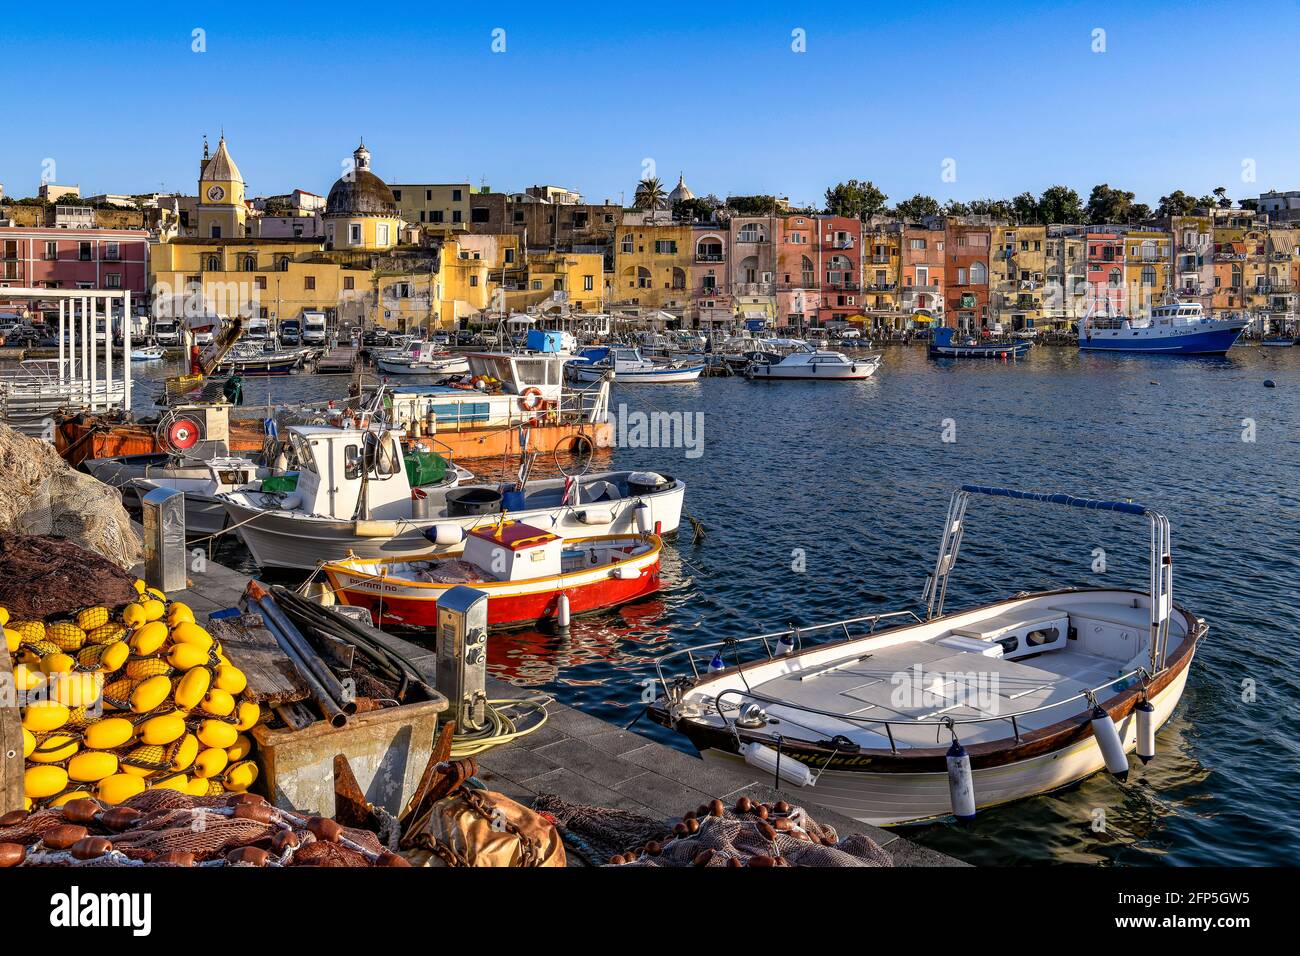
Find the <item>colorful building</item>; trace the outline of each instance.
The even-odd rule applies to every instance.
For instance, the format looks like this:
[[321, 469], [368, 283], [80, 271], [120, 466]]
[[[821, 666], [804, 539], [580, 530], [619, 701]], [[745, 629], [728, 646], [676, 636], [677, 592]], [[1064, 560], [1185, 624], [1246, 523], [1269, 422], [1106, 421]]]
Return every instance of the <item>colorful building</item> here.
[[780, 216], [736, 216], [729, 221], [730, 271], [733, 312], [736, 320], [751, 323], [775, 324], [776, 316], [776, 283], [777, 259], [775, 249], [775, 239], [781, 227]]
[[683, 314], [689, 305], [690, 292], [687, 284], [693, 264], [693, 231], [690, 224], [676, 222], [664, 214], [626, 213], [620, 229], [614, 259], [615, 283], [612, 298], [615, 304], [640, 310], [663, 310]]
[[992, 229], [986, 223], [973, 223], [951, 220], [947, 224], [945, 238], [945, 303], [947, 312], [945, 324], [967, 331], [987, 326], [989, 322], [989, 261]]
[[944, 291], [944, 233], [942, 229], [911, 225], [902, 227], [899, 310], [904, 316], [904, 323], [935, 321], [941, 323], [945, 312]]
[[1079, 225], [1052, 225], [1046, 227], [1045, 252], [1045, 286], [1043, 296], [1044, 323], [1058, 329], [1075, 327], [1086, 314], [1089, 301], [1087, 274], [1086, 240], [1087, 228]]
[[246, 235], [247, 207], [245, 196], [245, 185], [240, 172], [229, 152], [223, 134], [214, 155], [208, 156], [208, 143], [204, 142], [204, 155], [200, 163], [198, 202], [196, 208], [197, 236], [210, 239], [241, 238]]
[[1196, 300], [1207, 310], [1211, 309], [1214, 283], [1213, 221], [1210, 216], [1172, 216], [1170, 223], [1173, 246], [1172, 252], [1173, 260], [1171, 280], [1175, 294], [1182, 300]]
[[873, 328], [892, 328], [899, 317], [899, 295], [901, 268], [901, 234], [898, 229], [887, 227], [877, 227], [863, 232], [863, 311], [873, 318]]
[[68, 229], [16, 227], [0, 227], [0, 289], [7, 287], [19, 288], [130, 290], [136, 296], [144, 296], [148, 289], [149, 255], [149, 236], [144, 230]]
[[728, 270], [730, 232], [726, 224], [710, 223], [696, 223], [691, 226], [693, 257], [690, 273], [691, 317], [700, 326], [731, 322], [734, 317]]
[[820, 289], [818, 323], [822, 325], [849, 322], [862, 314], [865, 302], [863, 261], [866, 244], [862, 222], [856, 218], [831, 215], [817, 217], [817, 236], [816, 247], [817, 269], [813, 276]]
[[1122, 231], [1098, 231], [1098, 226], [1086, 234], [1088, 308], [1095, 316], [1118, 319], [1127, 316], [1127, 306], [1124, 270], [1124, 237]]
[[1134, 229], [1124, 235], [1125, 255], [1125, 280], [1129, 317], [1149, 317], [1153, 306], [1163, 304], [1173, 291], [1173, 275], [1172, 262], [1173, 236], [1169, 232]]
[[371, 169], [371, 154], [362, 142], [353, 153], [353, 168], [337, 180], [329, 192], [324, 213], [326, 249], [343, 251], [372, 252], [391, 250], [400, 240], [401, 219], [392, 191]]

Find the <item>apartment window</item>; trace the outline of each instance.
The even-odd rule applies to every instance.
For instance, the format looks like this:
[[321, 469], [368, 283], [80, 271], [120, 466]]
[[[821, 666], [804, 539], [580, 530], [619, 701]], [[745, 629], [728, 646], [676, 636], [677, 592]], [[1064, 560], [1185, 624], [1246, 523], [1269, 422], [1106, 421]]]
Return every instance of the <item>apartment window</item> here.
[[462, 189], [452, 189], [452, 202], [462, 202]]
[[426, 222], [426, 213], [423, 209], [420, 212], [420, 220], [422, 223]]
[[426, 189], [425, 194], [426, 192], [425, 198], [426, 202], [432, 201], [433, 195], [433, 191], [430, 189]]
[[523, 223], [525, 220], [525, 215], [523, 211], [515, 211], [513, 215], [513, 221], [516, 223]]
[[402, 197], [402, 193], [400, 189], [392, 189], [395, 201], [400, 202]]
[[213, 224], [210, 229], [210, 238], [221, 238], [221, 229], [220, 225]]
[[675, 240], [657, 240], [655, 243], [655, 252], [658, 254], [677, 254], [677, 244]]
[[631, 254], [634, 250], [634, 241], [632, 235], [630, 234], [624, 236], [621, 242], [620, 251], [625, 254]]
[[57, 247], [57, 241], [45, 241], [45, 253], [44, 258], [47, 260], [57, 260], [58, 256]]
[[585, 275], [583, 278], [583, 291], [594, 291], [594, 275]]
[[587, 212], [575, 212], [573, 215], [572, 227], [576, 229], [582, 229], [588, 226], [589, 217]]
[[515, 251], [512, 247], [505, 250], [504, 261], [507, 264], [513, 264], [515, 260]]
[[429, 221], [435, 223], [440, 223], [444, 222], [444, 210], [435, 210], [429, 213]]
[[538, 291], [542, 289], [542, 284], [541, 280], [532, 280], [531, 285], [531, 290]]
[[390, 226], [386, 223], [381, 223], [377, 225], [377, 245], [381, 247], [388, 247], [390, 239]]
[[79, 241], [78, 246], [79, 250], [78, 257], [80, 261], [90, 261], [92, 257], [91, 244], [89, 241]]
[[107, 273], [105, 276], [105, 287], [111, 289], [116, 289], [121, 288], [121, 277], [119, 273]]
[[485, 207], [476, 207], [471, 210], [471, 221], [475, 223], [486, 223], [490, 221], [490, 210]]
[[453, 210], [452, 215], [452, 223], [462, 223], [462, 214], [460, 210]]
[[283, 272], [288, 271], [289, 265], [289, 257], [286, 255], [281, 255], [278, 259], [277, 266], [278, 270]]
[[115, 261], [120, 259], [120, 244], [115, 241], [110, 241], [105, 244], [105, 259], [111, 261]]
[[255, 285], [258, 290], [267, 290], [267, 280], [266, 276], [255, 276]]
[[316, 290], [316, 281], [314, 276], [304, 276], [304, 288], [307, 290]]
[[362, 228], [360, 224], [351, 224], [349, 228], [350, 243], [354, 245], [359, 245], [362, 241]]
[[471, 275], [469, 283], [470, 287], [478, 287], [478, 275]]
[[343, 280], [343, 288], [346, 290], [355, 290], [355, 279], [351, 276], [346, 276]]
[[216, 256], [209, 256], [206, 260], [206, 270], [214, 272], [216, 271], [220, 271], [220, 259]]
[[926, 240], [923, 238], [913, 238], [909, 240], [909, 248], [916, 250], [926, 250]]
[[251, 255], [245, 255], [242, 260], [242, 265], [243, 271], [250, 272], [255, 271], [256, 267], [256, 263], [255, 256]]

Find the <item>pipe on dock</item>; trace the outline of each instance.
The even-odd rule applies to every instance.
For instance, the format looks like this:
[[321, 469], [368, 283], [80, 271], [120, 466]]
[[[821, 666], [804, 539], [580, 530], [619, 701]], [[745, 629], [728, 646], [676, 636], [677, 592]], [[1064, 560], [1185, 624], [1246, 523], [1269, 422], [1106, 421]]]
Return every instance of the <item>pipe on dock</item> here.
[[331, 724], [336, 727], [345, 726], [348, 716], [356, 712], [356, 704], [344, 691], [341, 683], [302, 635], [277, 606], [269, 592], [255, 582], [250, 582], [248, 593], [249, 603], [262, 611], [267, 627], [298, 670]]

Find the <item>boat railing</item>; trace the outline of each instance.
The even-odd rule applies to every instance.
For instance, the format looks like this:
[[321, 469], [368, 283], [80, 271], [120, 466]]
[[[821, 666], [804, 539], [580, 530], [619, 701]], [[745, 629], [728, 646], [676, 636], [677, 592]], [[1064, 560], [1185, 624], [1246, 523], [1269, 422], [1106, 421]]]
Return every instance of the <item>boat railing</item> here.
[[802, 649], [806, 638], [815, 635], [830, 636], [830, 632], [841, 632], [845, 638], [854, 639], [848, 627], [867, 623], [871, 625], [865, 637], [875, 633], [878, 624], [881, 620], [909, 617], [916, 623], [924, 623], [922, 618], [909, 609], [861, 616], [838, 621], [804, 627], [794, 627], [784, 630], [738, 638], [728, 638], [677, 650], [656, 659], [655, 664], [661, 686], [668, 688], [672, 683], [665, 675], [665, 667], [669, 662], [684, 658], [689, 665], [696, 680], [701, 674], [695, 655], [726, 647], [732, 648], [744, 645], [761, 645], [769, 660], [776, 660], [780, 655], [773, 649], [785, 638], [789, 638], [795, 652]]
[[716, 695], [712, 702], [720, 720], [727, 726], [731, 724], [724, 712], [723, 700], [733, 696], [741, 698], [736, 705], [736, 714], [742, 713], [742, 704], [747, 700], [815, 716], [826, 717], [859, 725], [866, 729], [878, 728], [889, 743], [891, 753], [899, 753], [895, 730], [919, 727], [935, 727], [937, 737], [942, 728], [947, 728], [956, 736], [958, 727], [1005, 721], [1009, 724], [1016, 743], [1022, 742], [1021, 721], [1025, 718], [1080, 702], [1084, 703], [1084, 713], [1090, 713], [1098, 694], [1116, 685], [1122, 685], [1121, 690], [1134, 680], [1149, 680], [1152, 675], [1145, 667], [1139, 666], [1121, 675], [1062, 700], [1008, 714], [994, 714], [966, 717], [910, 718], [869, 718], [841, 712], [828, 711], [767, 696], [749, 689], [729, 688]]

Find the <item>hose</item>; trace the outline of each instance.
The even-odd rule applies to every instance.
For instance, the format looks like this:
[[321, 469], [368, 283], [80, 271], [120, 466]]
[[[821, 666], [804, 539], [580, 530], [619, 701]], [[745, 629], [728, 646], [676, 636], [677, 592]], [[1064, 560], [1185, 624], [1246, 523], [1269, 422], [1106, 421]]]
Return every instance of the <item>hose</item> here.
[[[545, 706], [553, 700], [548, 696], [533, 696], [535, 697], [491, 699], [487, 701], [486, 713], [489, 723], [482, 730], [469, 734], [454, 734], [451, 750], [451, 757], [456, 758], [475, 756], [491, 749], [524, 737], [538, 730], [546, 723], [548, 716]], [[529, 707], [528, 712], [541, 715], [536, 722], [521, 730], [515, 720], [504, 711], [516, 707]]]

